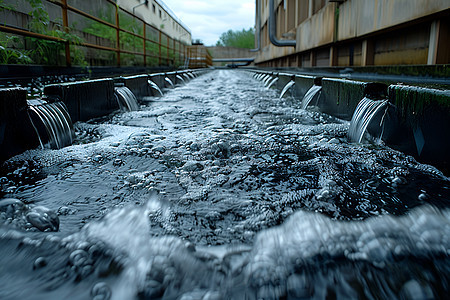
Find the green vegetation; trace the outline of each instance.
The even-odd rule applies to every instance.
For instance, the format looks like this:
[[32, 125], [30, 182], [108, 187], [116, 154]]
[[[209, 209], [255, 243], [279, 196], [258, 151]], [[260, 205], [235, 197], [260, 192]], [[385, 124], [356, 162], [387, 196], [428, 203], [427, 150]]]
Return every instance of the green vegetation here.
[[[64, 64], [64, 57], [65, 43], [29, 37], [21, 38], [8, 34], [0, 33], [0, 47], [2, 47], [0, 55], [0, 62], [6, 64], [29, 64], [60, 65]], [[33, 9], [29, 14], [31, 18], [28, 24], [28, 29], [33, 32], [63, 39], [74, 45], [82, 43], [82, 39], [74, 34], [65, 31], [62, 24], [61, 20], [55, 20], [52, 24], [43, 4], [42, 0], [27, 0]], [[71, 51], [72, 62], [74, 65], [87, 66], [87, 63], [84, 58], [84, 54], [78, 49], [73, 48]], [[13, 7], [8, 7], [2, 6], [2, 9], [17, 10]], [[1, 6], [4, 1], [0, 1]]]
[[21, 44], [21, 40], [15, 36], [11, 36], [0, 32], [0, 64], [28, 64], [32, 63], [32, 59], [29, 57], [30, 51], [23, 50], [21, 51], [16, 49], [11, 45], [17, 45]]
[[255, 33], [253, 28], [249, 28], [248, 30], [244, 29], [241, 31], [237, 31], [229, 30], [226, 32], [222, 33], [219, 40], [216, 44], [216, 46], [221, 46], [241, 48], [245, 48], [250, 49], [254, 48]]
[[[103, 40], [103, 46], [116, 49], [117, 29], [95, 21], [89, 21], [83, 27], [76, 29], [74, 23], [72, 28], [64, 28], [61, 19], [51, 20], [42, 0], [25, 0], [30, 4], [31, 8], [29, 21], [26, 28], [32, 32], [62, 39], [70, 44], [71, 65], [88, 66], [85, 55], [94, 52], [93, 63], [100, 62], [100, 65], [115, 65], [117, 52], [105, 50], [89, 50], [81, 45], [84, 41], [80, 34], [80, 30], [91, 35], [99, 37]], [[65, 53], [67, 43], [30, 37], [25, 37], [0, 32], [0, 64], [32, 64], [55, 65], [65, 65]], [[170, 64], [178, 66], [183, 63], [173, 49], [167, 49], [167, 37], [163, 35], [159, 45], [159, 32], [147, 26], [146, 38], [152, 40], [145, 42], [147, 65], [156, 66], [160, 64]], [[136, 53], [144, 53], [144, 40], [138, 36], [143, 36], [143, 26], [142, 22], [119, 10], [119, 23], [121, 28], [134, 34], [119, 31], [120, 49]], [[120, 53], [121, 65], [135, 66], [144, 65], [144, 55], [130, 53]], [[115, 24], [115, 13], [114, 6], [110, 6], [95, 15], [109, 23]], [[0, 10], [9, 10], [20, 11], [16, 8], [4, 5], [4, 0], [0, 0]], [[169, 48], [174, 46], [171, 39]]]

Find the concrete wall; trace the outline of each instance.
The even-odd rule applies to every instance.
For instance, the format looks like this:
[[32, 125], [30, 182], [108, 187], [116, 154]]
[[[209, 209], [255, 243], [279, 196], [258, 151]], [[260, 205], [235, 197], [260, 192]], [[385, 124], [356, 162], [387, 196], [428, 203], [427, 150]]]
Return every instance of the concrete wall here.
[[450, 8], [450, 1], [446, 0], [348, 0], [339, 5], [338, 40], [342, 40], [361, 36], [385, 29], [427, 16], [431, 15]]
[[[256, 56], [256, 53], [254, 52], [249, 51], [249, 49], [236, 48], [232, 47], [207, 47], [207, 48], [211, 55], [213, 59], [235, 58], [252, 58]], [[220, 66], [225, 65], [228, 63], [226, 62], [213, 62], [213, 66]]]
[[[415, 64], [450, 64], [450, 39], [448, 38], [450, 30], [450, 1], [446, 0], [345, 0], [341, 2], [332, 2], [328, 0], [274, 0], [277, 17], [277, 39], [295, 39], [297, 43], [296, 47], [275, 47], [269, 42], [268, 33], [269, 0], [260, 0], [255, 12], [260, 16], [261, 30], [261, 49], [258, 53], [255, 62], [258, 66], [277, 67], [350, 66]], [[294, 29], [291, 24], [296, 24]]]
[[332, 43], [334, 39], [335, 23], [335, 12], [337, 5], [334, 3], [330, 3], [306, 20], [301, 24], [297, 28], [297, 33], [296, 37], [297, 41], [296, 51], [299, 52], [331, 43]]

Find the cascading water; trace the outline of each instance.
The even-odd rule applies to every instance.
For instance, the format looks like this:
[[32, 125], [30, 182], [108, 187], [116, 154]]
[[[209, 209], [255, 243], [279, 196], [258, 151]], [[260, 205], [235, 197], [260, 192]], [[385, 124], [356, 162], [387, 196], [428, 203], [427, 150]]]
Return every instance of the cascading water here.
[[114, 95], [121, 109], [129, 111], [134, 111], [139, 110], [139, 107], [138, 102], [135, 95], [134, 94], [129, 88], [125, 86], [120, 86], [122, 87], [115, 87], [115, 90]]
[[272, 76], [268, 76], [263, 82], [265, 87], [266, 87], [268, 83], [272, 80]]
[[148, 85], [149, 83], [150, 87], [159, 92], [162, 97], [163, 95], [163, 93], [157, 84], [150, 80], [148, 80]]
[[313, 85], [307, 92], [304, 97], [302, 101], [301, 107], [302, 109], [306, 109], [308, 106], [313, 100], [313, 99], [317, 99], [320, 95], [320, 94], [322, 87], [317, 85]]
[[283, 98], [283, 97], [288, 90], [293, 86], [295, 85], [295, 81], [293, 80], [292, 80], [286, 84], [281, 93], [279, 97], [279, 99]]
[[184, 84], [186, 83], [183, 77], [179, 75], [176, 75], [176, 78]]
[[174, 84], [173, 83], [169, 77], [165, 77], [165, 81], [169, 84], [171, 88], [174, 88]]
[[276, 77], [267, 85], [266, 89], [270, 89], [279, 79], [280, 78]]
[[73, 140], [73, 127], [71, 119], [63, 102], [56, 102], [52, 103], [44, 103], [36, 105], [29, 105], [29, 113], [31, 121], [37, 133], [42, 148], [59, 149], [72, 144]]
[[350, 126], [348, 132], [348, 136], [350, 141], [360, 143], [362, 140], [368, 126], [379, 111], [388, 105], [388, 100], [380, 100], [376, 101], [365, 97], [359, 102], [350, 122]]

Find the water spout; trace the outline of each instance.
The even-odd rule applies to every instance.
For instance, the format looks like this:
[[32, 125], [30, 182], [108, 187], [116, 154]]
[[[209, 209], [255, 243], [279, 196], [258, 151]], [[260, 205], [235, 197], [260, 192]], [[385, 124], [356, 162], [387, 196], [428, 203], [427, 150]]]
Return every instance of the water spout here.
[[264, 81], [264, 86], [266, 87], [269, 82], [273, 79], [273, 77], [269, 75]]
[[179, 75], [176, 75], [176, 78], [182, 82], [184, 84], [185, 84], [185, 80], [183, 79], [184, 78]]
[[[163, 95], [163, 93], [157, 84], [150, 80], [148, 80], [148, 85], [149, 83], [150, 87], [159, 92], [162, 97]], [[179, 76], [178, 74], [177, 77]]]
[[139, 106], [136, 98], [132, 91], [127, 87], [123, 86], [124, 87], [117, 87], [116, 86], [114, 95], [118, 103], [122, 110], [123, 109], [129, 111], [135, 111], [139, 109]]
[[266, 89], [270, 89], [279, 79], [280, 78], [276, 77], [267, 85]]
[[369, 99], [366, 97], [359, 102], [357, 107], [352, 117], [348, 133], [348, 137], [350, 141], [360, 143], [362, 140], [368, 126], [374, 118], [379, 111], [388, 104], [388, 100], [380, 100], [376, 101]]
[[313, 85], [307, 92], [304, 97], [302, 101], [301, 107], [302, 109], [306, 109], [308, 105], [312, 102], [313, 99], [317, 99], [320, 95], [320, 93], [322, 89], [322, 87], [317, 85]]
[[29, 116], [35, 130], [36, 130], [42, 148], [60, 149], [73, 143], [73, 125], [69, 113], [67, 112], [67, 108], [63, 102], [56, 102], [54, 103], [48, 103], [37, 105], [29, 105], [30, 112]]
[[174, 88], [174, 84], [173, 83], [170, 79], [169, 77], [165, 77], [165, 81], [173, 88]]
[[295, 81], [293, 80], [292, 80], [286, 84], [281, 93], [279, 98], [281, 99], [290, 88], [294, 85], [295, 85]]

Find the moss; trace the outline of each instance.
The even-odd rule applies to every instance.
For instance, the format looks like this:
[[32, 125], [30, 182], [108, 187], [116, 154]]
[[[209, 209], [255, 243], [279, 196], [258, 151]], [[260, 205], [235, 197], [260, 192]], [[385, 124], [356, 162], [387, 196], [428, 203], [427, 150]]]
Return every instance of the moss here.
[[407, 120], [414, 125], [422, 118], [425, 110], [430, 108], [441, 110], [450, 111], [450, 91], [445, 91], [433, 89], [410, 86], [396, 85], [391, 85], [389, 88], [389, 97], [392, 103], [394, 103], [401, 113], [402, 118], [405, 122]]

